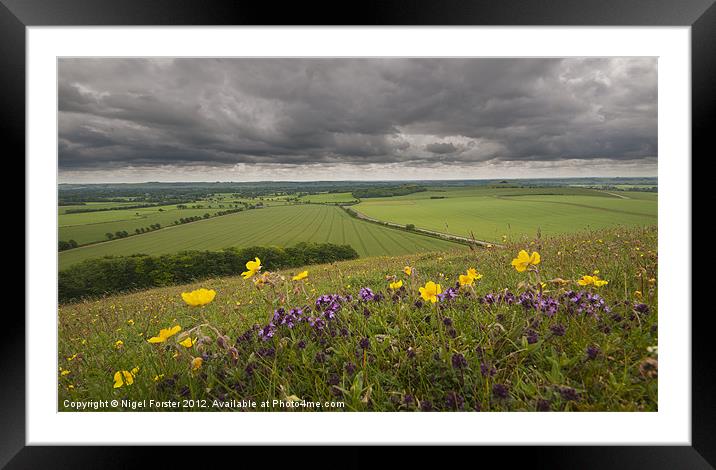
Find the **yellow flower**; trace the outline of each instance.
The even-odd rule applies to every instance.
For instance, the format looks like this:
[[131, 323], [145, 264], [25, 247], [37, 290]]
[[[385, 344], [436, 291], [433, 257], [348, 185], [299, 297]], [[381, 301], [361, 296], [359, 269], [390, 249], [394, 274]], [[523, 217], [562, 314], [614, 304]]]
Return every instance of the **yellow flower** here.
[[125, 370], [121, 371], [117, 371], [114, 375], [114, 383], [113, 388], [119, 388], [125, 385], [129, 386], [133, 384], [134, 380], [132, 373], [128, 371]]
[[122, 340], [117, 340], [115, 343], [115, 347], [116, 349], [120, 349], [122, 348], [124, 344]]
[[461, 286], [469, 286], [473, 285], [475, 278], [472, 277], [468, 275], [460, 275], [459, 278], [459, 282]]
[[130, 325], [134, 325], [135, 321], [133, 319], [129, 319], [128, 321], [127, 319], [127, 323]]
[[440, 284], [437, 284], [432, 281], [428, 281], [424, 287], [419, 288], [420, 296], [425, 300], [434, 303], [438, 301], [437, 295], [442, 293]]
[[635, 291], [634, 294], [635, 297], [640, 300], [643, 298], [643, 293], [640, 291]]
[[391, 282], [389, 285], [389, 288], [393, 290], [396, 290], [401, 288], [403, 284], [402, 280], [399, 280], [395, 282]]
[[187, 348], [189, 348], [193, 346], [196, 343], [197, 339], [192, 340], [190, 336], [187, 336], [184, 340], [180, 341], [179, 344]]
[[535, 265], [539, 264], [541, 260], [540, 256], [538, 252], [532, 252], [531, 256], [525, 250], [521, 250], [516, 258], [512, 260], [511, 265], [519, 272], [524, 272], [531, 265]]
[[63, 376], [69, 375], [71, 372], [68, 370], [67, 370], [60, 368], [61, 370], [60, 375]]
[[308, 271], [303, 271], [292, 277], [294, 278], [291, 278], [295, 281], [299, 281], [304, 279], [308, 277]]
[[77, 358], [78, 355], [76, 353], [71, 356], [67, 357], [67, 361], [72, 361]]
[[195, 371], [202, 367], [203, 362], [203, 358], [201, 357], [194, 357], [191, 363], [191, 369]]
[[181, 328], [178, 324], [173, 327], [169, 328], [161, 329], [158, 335], [153, 337], [148, 340], [148, 342], [153, 343], [161, 343], [166, 341], [167, 339], [181, 331]]
[[248, 279], [258, 273], [262, 267], [260, 260], [257, 256], [254, 261], [247, 261], [246, 266], [247, 271], [243, 272], [241, 274], [244, 279]]
[[213, 301], [216, 295], [216, 291], [203, 288], [189, 292], [185, 292], [181, 294], [182, 298], [188, 305], [196, 307], [205, 305]]
[[412, 274], [412, 267], [408, 266], [405, 266], [403, 270], [403, 271], [407, 276], [411, 276]]
[[577, 282], [580, 286], [584, 286], [593, 285], [596, 287], [601, 287], [609, 283], [608, 281], [599, 279], [599, 277], [595, 275], [593, 276], [588, 275], [584, 275], [581, 279], [577, 280]]
[[157, 382], [164, 377], [164, 374], [158, 374], [160, 375], [155, 375], [153, 379], [156, 383]]

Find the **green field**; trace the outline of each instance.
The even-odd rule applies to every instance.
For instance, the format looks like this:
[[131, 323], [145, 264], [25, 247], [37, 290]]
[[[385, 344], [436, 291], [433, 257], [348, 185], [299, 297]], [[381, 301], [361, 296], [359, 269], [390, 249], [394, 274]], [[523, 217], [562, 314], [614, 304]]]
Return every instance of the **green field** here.
[[138, 205], [144, 203], [138, 202], [87, 202], [83, 204], [72, 205], [58, 206], [58, 214], [65, 214], [67, 210], [96, 210], [103, 209], [126, 206]]
[[352, 208], [371, 218], [403, 224], [414, 224], [416, 227], [468, 237], [473, 233], [476, 239], [500, 242], [504, 237], [515, 238], [525, 235], [533, 236], [540, 230], [543, 235], [551, 235], [623, 225], [628, 226], [656, 225], [657, 221], [657, 193], [609, 192], [578, 188], [485, 188], [437, 189], [398, 197], [366, 199]]
[[206, 205], [201, 209], [178, 209], [174, 206], [168, 206], [89, 212], [69, 214], [62, 214], [58, 215], [59, 235], [59, 240], [76, 240], [80, 245], [94, 242], [106, 240], [106, 232], [114, 233], [118, 231], [126, 231], [133, 235], [136, 229], [159, 223], [163, 227], [172, 225], [174, 221], [183, 218], [199, 216], [200, 217], [207, 213], [212, 215], [221, 210], [214, 203], [214, 208], [210, 208]]
[[345, 192], [341, 193], [326, 193], [306, 195], [299, 198], [302, 202], [321, 203], [348, 203], [355, 202], [358, 200], [349, 192]]
[[162, 254], [186, 250], [208, 250], [259, 245], [270, 245], [287, 246], [303, 241], [322, 242], [351, 245], [361, 256], [395, 255], [436, 250], [445, 250], [459, 245], [429, 237], [405, 232], [354, 219], [337, 207], [318, 205], [294, 205], [256, 209], [195, 222], [123, 239], [105, 242], [61, 252], [59, 256], [59, 265], [61, 269], [86, 259], [109, 255]]

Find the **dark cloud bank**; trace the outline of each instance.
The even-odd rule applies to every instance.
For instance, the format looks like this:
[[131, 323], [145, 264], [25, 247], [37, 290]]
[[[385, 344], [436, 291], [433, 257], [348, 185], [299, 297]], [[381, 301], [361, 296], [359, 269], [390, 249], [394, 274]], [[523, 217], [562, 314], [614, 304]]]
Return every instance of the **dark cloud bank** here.
[[655, 175], [657, 156], [657, 62], [651, 58], [567, 59], [59, 59], [59, 165], [61, 181], [174, 180], [317, 179], [393, 179], [401, 177], [448, 178], [539, 175]]

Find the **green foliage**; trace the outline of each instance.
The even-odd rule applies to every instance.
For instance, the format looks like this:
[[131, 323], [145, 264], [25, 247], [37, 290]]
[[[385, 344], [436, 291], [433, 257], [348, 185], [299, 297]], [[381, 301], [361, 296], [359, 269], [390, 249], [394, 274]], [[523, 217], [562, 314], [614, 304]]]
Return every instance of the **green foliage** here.
[[85, 261], [59, 272], [58, 289], [60, 302], [66, 302], [88, 297], [93, 297], [130, 290], [171, 285], [189, 282], [208, 277], [236, 275], [245, 270], [245, 263], [259, 256], [265, 269], [277, 269], [312, 264], [354, 259], [358, 257], [358, 253], [348, 245], [321, 244], [303, 242], [290, 247], [264, 247], [232, 248], [220, 251], [189, 251], [158, 256], [141, 255], [107, 257]]
[[58, 251], [62, 251], [70, 249], [75, 248], [78, 246], [77, 242], [72, 239], [68, 241], [64, 241], [60, 240], [58, 243]]

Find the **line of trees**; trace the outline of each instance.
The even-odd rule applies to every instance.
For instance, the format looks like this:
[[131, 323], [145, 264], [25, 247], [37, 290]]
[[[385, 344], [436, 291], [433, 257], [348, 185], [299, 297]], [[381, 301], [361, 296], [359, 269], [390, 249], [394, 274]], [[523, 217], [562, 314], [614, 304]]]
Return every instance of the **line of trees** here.
[[158, 256], [152, 256], [141, 254], [130, 256], [115, 256], [86, 260], [59, 272], [58, 289], [60, 303], [127, 291], [187, 283], [209, 277], [238, 275], [245, 270], [245, 263], [249, 260], [259, 257], [265, 269], [271, 270], [359, 258], [357, 252], [350, 245], [338, 245], [326, 243], [311, 243], [303, 242], [290, 247], [268, 247], [230, 248], [219, 251], [189, 251]]
[[108, 240], [110, 240], [128, 237], [132, 235], [136, 235], [160, 229], [162, 224], [156, 223], [151, 225], [147, 227], [143, 227], [135, 229], [135, 233], [131, 234], [125, 230], [123, 231], [119, 231], [112, 233], [108, 231], [105, 235]]
[[68, 241], [64, 241], [60, 240], [58, 243], [58, 251], [64, 251], [70, 249], [75, 248], [79, 245], [78, 244], [75, 240], [71, 239]]

